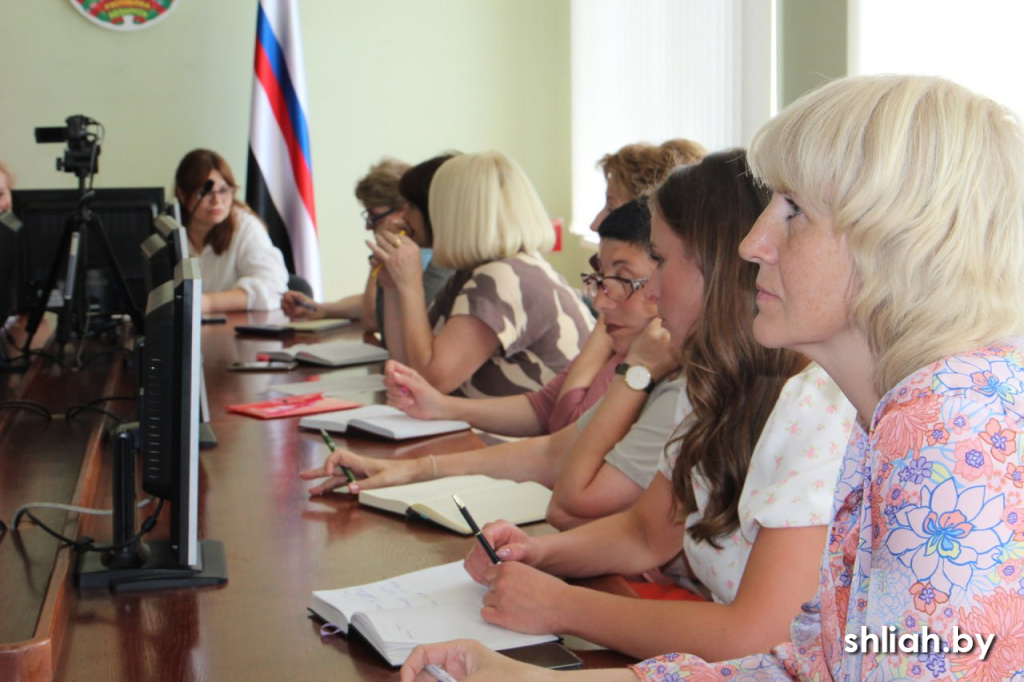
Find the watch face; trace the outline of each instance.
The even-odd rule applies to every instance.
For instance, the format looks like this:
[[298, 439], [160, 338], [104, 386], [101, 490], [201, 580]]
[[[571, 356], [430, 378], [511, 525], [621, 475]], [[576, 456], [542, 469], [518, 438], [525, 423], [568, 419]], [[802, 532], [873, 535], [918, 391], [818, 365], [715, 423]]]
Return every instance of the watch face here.
[[646, 390], [651, 382], [651, 375], [650, 371], [646, 366], [640, 365], [633, 365], [625, 372], [625, 381], [628, 386], [635, 390]]

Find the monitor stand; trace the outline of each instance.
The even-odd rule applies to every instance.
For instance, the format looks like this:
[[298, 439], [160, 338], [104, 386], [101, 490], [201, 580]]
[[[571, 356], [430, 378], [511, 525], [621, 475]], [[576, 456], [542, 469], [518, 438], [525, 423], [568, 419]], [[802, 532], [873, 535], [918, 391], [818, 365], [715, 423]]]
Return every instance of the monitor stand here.
[[219, 585], [228, 581], [224, 545], [218, 540], [199, 540], [199, 560], [195, 566], [184, 566], [179, 563], [177, 549], [168, 541], [150, 541], [134, 540], [136, 523], [135, 511], [136, 455], [138, 447], [138, 423], [130, 423], [114, 428], [111, 433], [113, 456], [113, 538], [111, 544], [118, 548], [105, 552], [86, 552], [80, 555], [75, 578], [76, 585], [83, 588], [105, 587], [116, 592]]

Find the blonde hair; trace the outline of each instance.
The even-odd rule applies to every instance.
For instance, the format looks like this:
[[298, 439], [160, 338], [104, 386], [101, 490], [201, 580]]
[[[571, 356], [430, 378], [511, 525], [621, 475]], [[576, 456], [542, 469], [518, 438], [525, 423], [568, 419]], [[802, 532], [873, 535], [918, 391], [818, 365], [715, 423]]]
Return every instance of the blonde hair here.
[[775, 191], [794, 194], [797, 202], [831, 219], [834, 227], [846, 236], [858, 278], [851, 308], [852, 321], [866, 331], [876, 363], [875, 388], [883, 394], [910, 373], [957, 351], [965, 351], [1024, 331], [1024, 139], [1018, 120], [1009, 110], [952, 82], [930, 76], [864, 76], [837, 80], [799, 99], [759, 131], [749, 151], [751, 167], [758, 177]]
[[391, 209], [401, 208], [405, 205], [405, 201], [398, 189], [399, 181], [402, 176], [410, 167], [408, 163], [389, 157], [384, 157], [377, 163], [371, 166], [367, 174], [358, 181], [355, 190], [355, 197], [367, 208], [374, 206], [385, 206]]
[[625, 145], [614, 153], [605, 155], [597, 164], [607, 180], [617, 179], [630, 194], [630, 199], [646, 195], [658, 186], [675, 167], [682, 165], [690, 165], [700, 162], [707, 153], [704, 147], [698, 143], [684, 138], [675, 138], [658, 145], [643, 142]]
[[537, 254], [550, 251], [554, 244], [555, 235], [549, 218], [535, 189], [519, 165], [499, 152], [490, 151], [483, 153], [456, 155], [440, 166], [430, 185], [429, 210], [434, 233], [434, 259], [440, 266], [460, 270], [470, 270], [485, 262], [512, 257], [519, 253]]
[[0, 157], [0, 172], [7, 178], [8, 189], [13, 189], [16, 182], [16, 177], [10, 166]]

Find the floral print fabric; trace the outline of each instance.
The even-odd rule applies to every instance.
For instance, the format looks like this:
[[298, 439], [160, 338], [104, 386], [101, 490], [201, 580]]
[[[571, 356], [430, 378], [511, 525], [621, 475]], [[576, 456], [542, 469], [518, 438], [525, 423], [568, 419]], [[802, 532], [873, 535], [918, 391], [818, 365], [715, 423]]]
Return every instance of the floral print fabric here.
[[[1008, 680], [1024, 678], [1024, 464], [1020, 459], [1024, 426], [1024, 353], [1020, 339], [948, 358], [915, 373], [891, 390], [879, 403], [868, 432], [857, 429], [843, 462], [817, 600], [804, 606], [791, 631], [792, 641], [776, 647], [771, 655], [760, 655], [712, 665], [688, 655], [672, 654], [643, 662], [632, 668], [639, 677], [652, 680], [757, 679], [838, 679]], [[920, 644], [924, 627], [939, 638], [925, 650], [881, 652], [877, 643], [866, 653], [848, 650], [861, 645], [861, 632], [877, 635], [917, 635]], [[955, 651], [955, 644], [966, 645], [965, 636], [973, 640], [971, 651]], [[979, 638], [989, 644], [984, 660]]]

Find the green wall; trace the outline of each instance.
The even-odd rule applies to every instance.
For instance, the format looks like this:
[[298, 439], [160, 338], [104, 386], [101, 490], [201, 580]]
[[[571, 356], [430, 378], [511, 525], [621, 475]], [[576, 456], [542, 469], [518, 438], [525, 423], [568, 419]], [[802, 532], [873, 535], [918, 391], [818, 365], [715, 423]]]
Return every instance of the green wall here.
[[779, 109], [783, 108], [805, 93], [829, 80], [847, 75], [847, 0], [777, 0], [778, 16], [777, 20], [779, 69], [778, 81]]
[[[357, 178], [383, 154], [415, 163], [444, 150], [479, 151], [496, 148], [519, 161], [536, 185], [551, 216], [570, 217], [569, 0], [301, 0], [315, 191], [326, 297], [335, 298], [361, 289], [365, 275], [364, 235], [352, 191]], [[61, 125], [68, 114], [86, 114], [106, 127], [96, 187], [162, 185], [169, 191], [175, 166], [184, 153], [195, 146], [213, 147], [226, 156], [241, 183], [245, 177], [256, 6], [256, 0], [182, 0], [161, 23], [140, 31], [116, 32], [99, 27], [79, 16], [67, 0], [0, 1], [0, 54], [3, 71], [0, 105], [0, 154], [17, 170], [19, 187], [75, 187], [76, 177], [55, 171], [54, 160], [64, 152], [60, 144], [35, 145], [33, 127]], [[561, 270], [574, 275], [580, 266], [575, 257], [554, 258]]]

